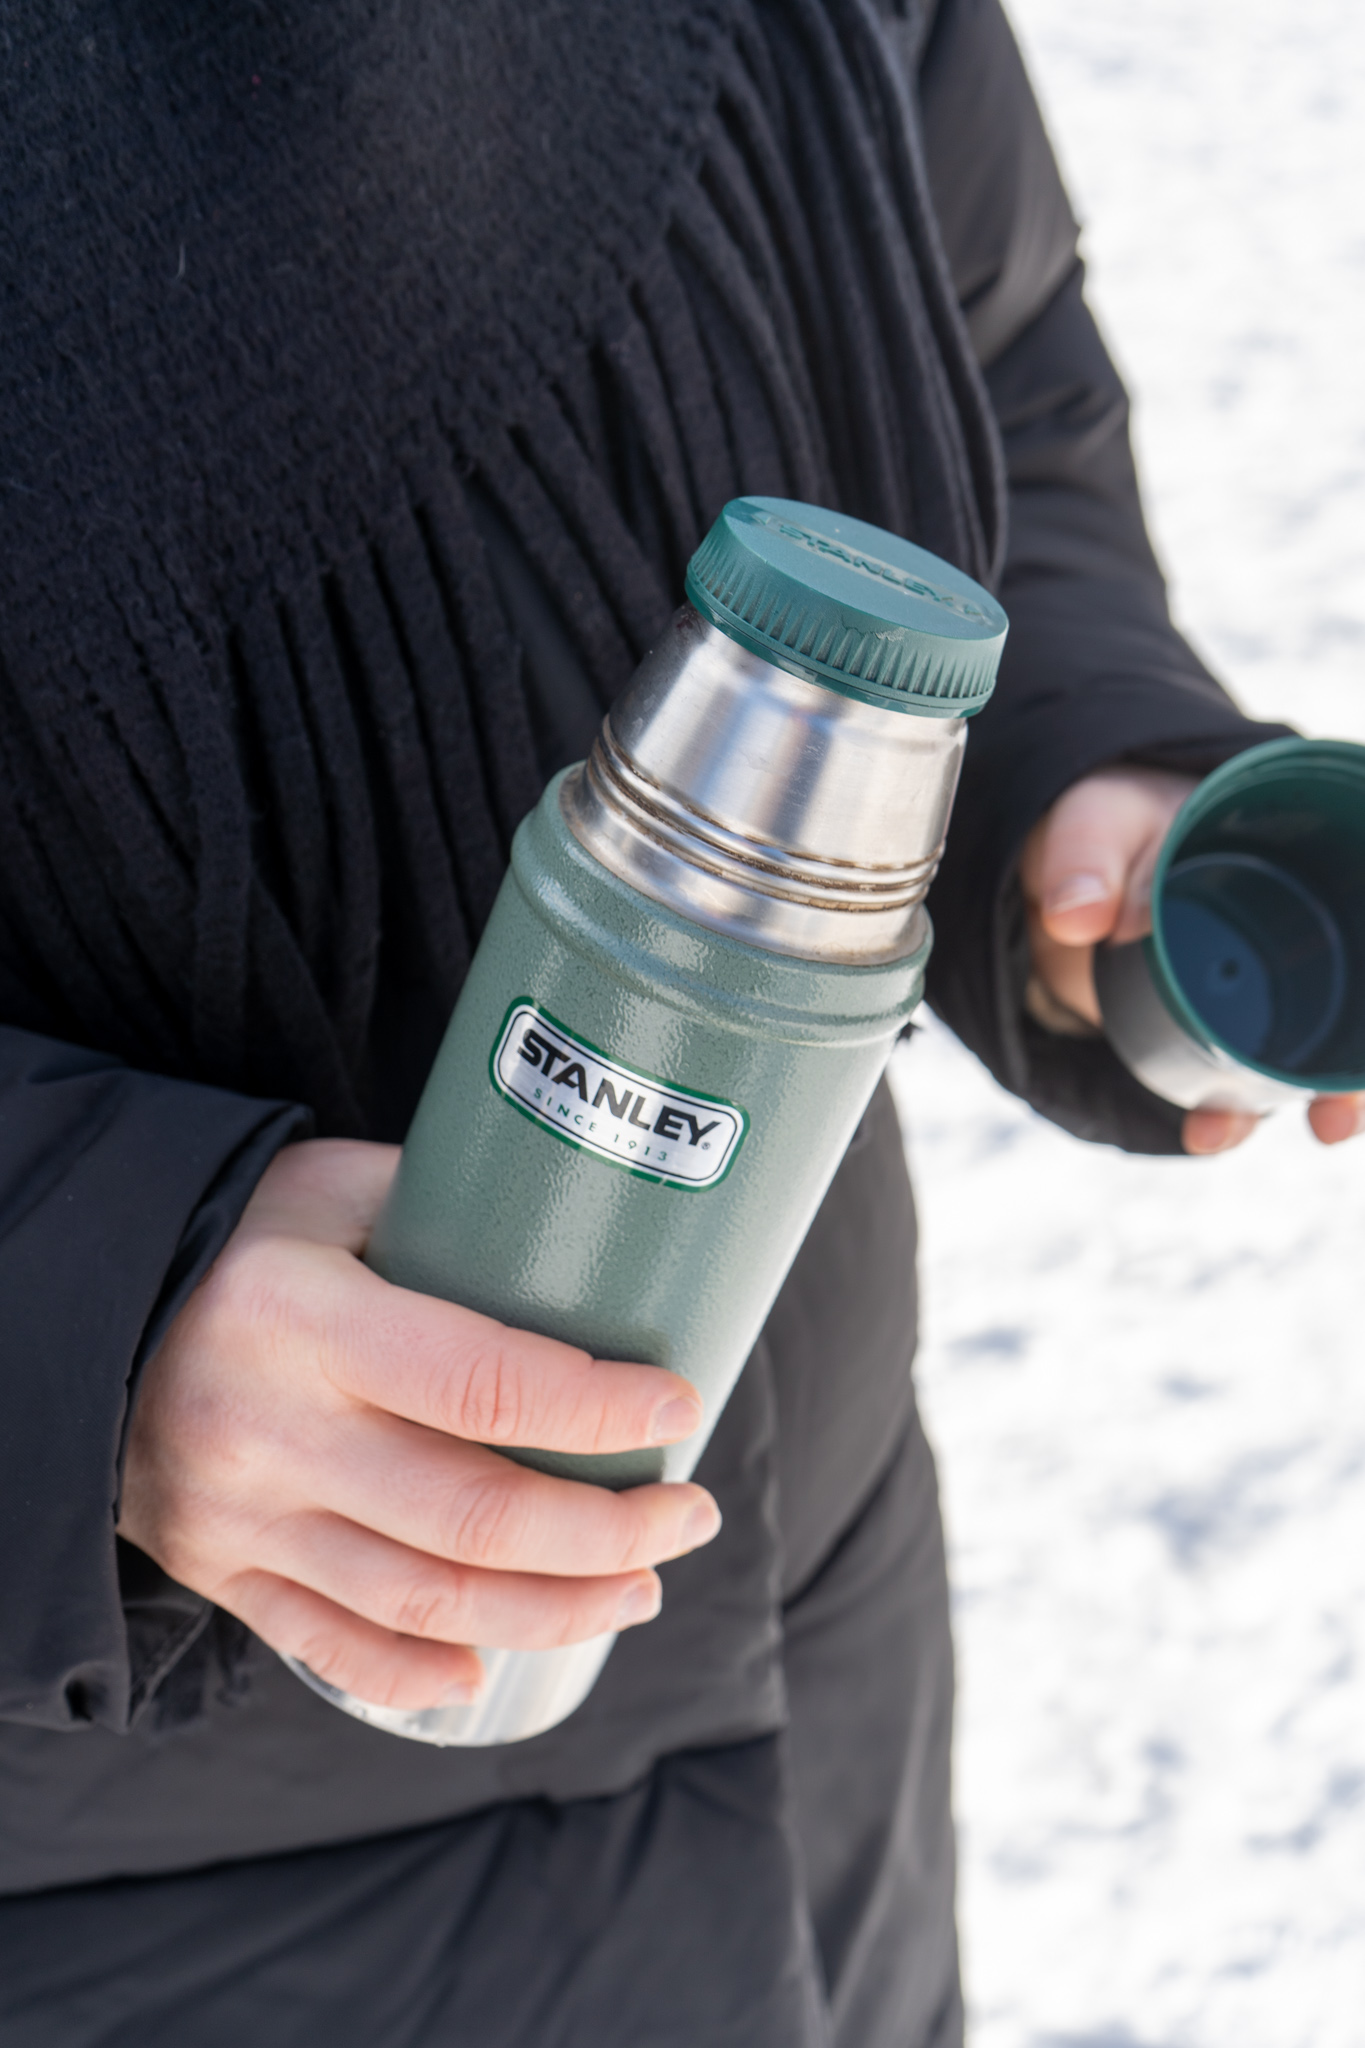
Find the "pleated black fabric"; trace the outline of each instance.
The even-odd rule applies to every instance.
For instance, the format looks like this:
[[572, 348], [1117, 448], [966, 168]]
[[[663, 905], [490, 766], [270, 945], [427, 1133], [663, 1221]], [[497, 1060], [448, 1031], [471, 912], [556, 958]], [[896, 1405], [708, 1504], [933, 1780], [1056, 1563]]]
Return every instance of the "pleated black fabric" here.
[[[395, 1097], [388, 1030], [411, 987], [439, 1020], [456, 994], [506, 862], [510, 835], [542, 783], [516, 631], [489, 571], [473, 514], [486, 501], [532, 569], [602, 705], [626, 678], [678, 599], [686, 560], [727, 496], [764, 490], [836, 505], [913, 537], [989, 581], [1004, 542], [998, 443], [939, 246], [904, 73], [870, 0], [740, 0], [733, 6], [623, 6], [574, 9], [438, 8], [418, 0], [184, 13], [131, 0], [113, 10], [14, 8], [0, 192], [9, 243], [0, 372], [10, 416], [0, 538], [0, 999], [11, 1020], [174, 1074], [310, 1104], [325, 1133], [401, 1130], [425, 1059]], [[63, 236], [99, 236], [85, 256], [90, 303], [52, 323]], [[419, 154], [428, 219], [405, 187], [401, 235], [384, 217], [385, 193]], [[88, 174], [70, 226], [71, 167]], [[366, 292], [346, 292], [346, 271], [364, 261]], [[44, 149], [68, 174], [34, 179]]]

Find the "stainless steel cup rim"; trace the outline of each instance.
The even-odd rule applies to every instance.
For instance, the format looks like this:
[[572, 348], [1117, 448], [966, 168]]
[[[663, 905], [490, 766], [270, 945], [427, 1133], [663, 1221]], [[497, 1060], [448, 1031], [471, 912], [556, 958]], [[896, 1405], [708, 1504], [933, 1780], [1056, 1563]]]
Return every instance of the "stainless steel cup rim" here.
[[[1365, 1075], [1319, 1067], [1304, 1072], [1267, 1061], [1228, 1043], [1191, 1000], [1168, 949], [1163, 912], [1168, 883], [1177, 869], [1209, 854], [1246, 860], [1249, 850], [1234, 843], [1220, 847], [1203, 843], [1199, 834], [1218, 809], [1253, 788], [1279, 788], [1310, 772], [1316, 783], [1346, 784], [1357, 802], [1365, 798], [1365, 747], [1349, 741], [1293, 738], [1272, 740], [1232, 758], [1202, 781], [1177, 814], [1161, 848], [1152, 878], [1153, 929], [1140, 943], [1144, 972], [1154, 986], [1168, 1030], [1199, 1050], [1206, 1067], [1220, 1074], [1218, 1107], [1274, 1106], [1315, 1093], [1355, 1092]], [[1117, 1006], [1117, 974], [1106, 977]], [[1135, 969], [1124, 969], [1125, 984], [1136, 986]], [[1186, 1078], [1186, 1091], [1195, 1085], [1193, 1071]], [[1295, 794], [1291, 806], [1303, 803], [1301, 794]], [[1170, 1100], [1184, 1100], [1162, 1088]], [[1099, 949], [1097, 971], [1105, 950]]]

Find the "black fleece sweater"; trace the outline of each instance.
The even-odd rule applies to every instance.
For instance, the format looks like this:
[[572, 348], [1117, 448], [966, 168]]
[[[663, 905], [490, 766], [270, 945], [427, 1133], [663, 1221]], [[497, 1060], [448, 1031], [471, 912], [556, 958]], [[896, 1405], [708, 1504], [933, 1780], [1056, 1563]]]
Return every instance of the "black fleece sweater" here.
[[[212, 1800], [139, 1850], [48, 1825], [85, 1781], [113, 1813], [156, 1802], [153, 1737], [234, 1697], [242, 1633], [113, 1540], [117, 1463], [129, 1387], [158, 1335], [216, 1253], [273, 1150], [306, 1129], [400, 1136], [504, 867], [510, 834], [553, 767], [574, 756], [679, 597], [686, 558], [727, 496], [754, 490], [826, 502], [905, 533], [998, 585], [1013, 623], [996, 702], [975, 724], [936, 915], [932, 1000], [1007, 1085], [1085, 1135], [1172, 1150], [1176, 1122], [1097, 1045], [1053, 1042], [1021, 1019], [1014, 855], [1031, 822], [1080, 773], [1118, 758], [1206, 768], [1258, 738], [1171, 626], [1133, 481], [1124, 394], [1083, 303], [1074, 225], [1015, 48], [994, 0], [942, 0], [937, 9], [843, 0], [445, 6], [442, 0], [306, 0], [186, 11], [151, 0], [8, 8], [0, 86], [0, 1340], [5, 1406], [0, 1493], [0, 1770], [28, 1803], [9, 1888], [313, 1839], [235, 1775], [233, 1738], [204, 1737]], [[396, 1758], [450, 1812], [514, 1791], [607, 1789], [664, 1747], [758, 1731], [778, 1714], [762, 1596], [667, 1727], [625, 1693], [609, 1733], [524, 1752], [511, 1778], [467, 1757]], [[286, 1680], [257, 1680], [262, 1716], [306, 1716], [299, 1754], [345, 1753], [353, 1731]], [[357, 1807], [354, 1832], [402, 1822], [415, 1793]], [[753, 1526], [750, 1577], [766, 1586], [762, 1531]], [[270, 1816], [232, 1833], [253, 1798]], [[329, 1830], [351, 1826], [332, 1786]]]

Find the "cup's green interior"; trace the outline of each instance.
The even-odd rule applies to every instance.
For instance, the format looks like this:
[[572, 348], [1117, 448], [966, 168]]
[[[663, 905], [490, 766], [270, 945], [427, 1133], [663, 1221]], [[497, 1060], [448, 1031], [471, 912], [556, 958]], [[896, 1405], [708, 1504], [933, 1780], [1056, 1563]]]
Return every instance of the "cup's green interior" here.
[[1332, 1092], [1365, 1087], [1365, 748], [1344, 742], [1281, 741], [1250, 751], [1210, 776], [1184, 807], [1167, 839], [1153, 884], [1153, 944], [1159, 981], [1172, 1008], [1197, 1034], [1263, 1072]]

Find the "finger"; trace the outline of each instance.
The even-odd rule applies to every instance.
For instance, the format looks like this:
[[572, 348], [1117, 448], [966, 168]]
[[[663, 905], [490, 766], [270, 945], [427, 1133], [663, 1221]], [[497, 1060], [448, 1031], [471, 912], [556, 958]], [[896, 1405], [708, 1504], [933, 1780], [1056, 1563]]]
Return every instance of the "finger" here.
[[1021, 860], [1021, 877], [1026, 897], [1038, 914], [1045, 932], [1060, 943], [1085, 946], [1110, 937], [1123, 944], [1149, 930], [1151, 878], [1162, 841], [1173, 817], [1194, 785], [1191, 779], [1138, 769], [1112, 769], [1088, 776], [1064, 793], [1030, 835]]
[[1057, 801], [1026, 842], [1020, 872], [1025, 895], [1044, 932], [1060, 945], [1092, 944], [1111, 934], [1120, 911], [1131, 852], [1127, 830], [1116, 828], [1112, 787], [1096, 776], [1076, 785]]
[[1317, 1097], [1308, 1108], [1308, 1120], [1314, 1134], [1321, 1143], [1328, 1145], [1344, 1142], [1365, 1130], [1365, 1094]]
[[[333, 1340], [323, 1361], [333, 1383], [361, 1401], [471, 1442], [593, 1454], [674, 1442], [693, 1434], [703, 1420], [703, 1403], [687, 1381], [658, 1367], [598, 1360], [569, 1344], [508, 1327], [477, 1312], [391, 1285], [351, 1260], [349, 1275], [330, 1273], [313, 1306], [317, 1316], [331, 1319]], [[338, 1279], [344, 1283], [345, 1301], [336, 1294]]]
[[324, 1682], [375, 1706], [411, 1710], [468, 1703], [478, 1697], [484, 1678], [482, 1663], [472, 1648], [401, 1635], [371, 1623], [309, 1589], [265, 1572], [253, 1572], [240, 1575], [218, 1594], [218, 1600], [280, 1654], [296, 1658]]
[[1100, 1025], [1101, 1013], [1094, 981], [1094, 946], [1072, 944], [1055, 939], [1045, 930], [1037, 913], [1029, 911], [1030, 952], [1034, 971], [1056, 1002], [1093, 1025]]
[[473, 1569], [424, 1554], [332, 1515], [309, 1513], [284, 1518], [271, 1531], [261, 1561], [282, 1577], [320, 1594], [346, 1610], [397, 1634], [450, 1643], [514, 1649], [548, 1649], [645, 1623], [658, 1613], [663, 1591], [654, 1571], [581, 1579]]
[[[483, 1448], [371, 1412], [319, 1433], [307, 1450], [309, 1493], [316, 1505], [434, 1557], [487, 1570], [531, 1572], [578, 1578], [640, 1571], [709, 1542], [720, 1526], [720, 1513], [708, 1492], [697, 1484], [648, 1484], [620, 1491], [544, 1474]], [[295, 1471], [299, 1447], [288, 1446], [285, 1457]]]
[[243, 1235], [274, 1234], [342, 1247], [356, 1257], [364, 1250], [397, 1168], [400, 1152], [397, 1146], [345, 1140], [311, 1140], [284, 1146], [261, 1179], [242, 1218]]
[[1187, 1113], [1183, 1125], [1182, 1137], [1185, 1152], [1198, 1156], [1211, 1155], [1232, 1149], [1244, 1142], [1257, 1129], [1260, 1119], [1249, 1114], [1214, 1110], [1195, 1110]]

